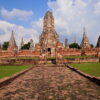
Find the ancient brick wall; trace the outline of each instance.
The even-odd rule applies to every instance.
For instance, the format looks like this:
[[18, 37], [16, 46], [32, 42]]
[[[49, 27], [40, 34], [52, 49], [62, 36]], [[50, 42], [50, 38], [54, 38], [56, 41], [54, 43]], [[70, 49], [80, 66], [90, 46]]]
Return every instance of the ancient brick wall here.
[[40, 52], [36, 51], [28, 50], [22, 50], [20, 51], [19, 51], [17, 56], [20, 57], [25, 57], [23, 56], [27, 57], [40, 56]]
[[13, 57], [14, 55], [14, 53], [10, 51], [5, 50], [1, 50], [0, 53], [0, 58], [5, 57]]
[[[41, 56], [39, 51], [35, 50], [34, 51], [30, 50], [22, 50], [17, 52], [13, 52], [5, 50], [0, 50], [0, 58], [5, 57], [32, 57], [36, 56], [40, 57]], [[62, 55], [63, 56], [80, 56], [81, 54], [81, 49], [60, 49], [60, 47], [57, 51], [57, 53]], [[84, 51], [85, 53], [85, 55], [97, 55], [98, 48], [94, 48], [92, 49], [88, 49]]]
[[63, 56], [80, 56], [81, 54], [81, 50], [79, 49], [64, 49], [61, 51]]
[[90, 56], [95, 55], [93, 56], [97, 55], [97, 50], [99, 49], [96, 48], [92, 48], [94, 49], [89, 49], [85, 50], [85, 55], [92, 55]]

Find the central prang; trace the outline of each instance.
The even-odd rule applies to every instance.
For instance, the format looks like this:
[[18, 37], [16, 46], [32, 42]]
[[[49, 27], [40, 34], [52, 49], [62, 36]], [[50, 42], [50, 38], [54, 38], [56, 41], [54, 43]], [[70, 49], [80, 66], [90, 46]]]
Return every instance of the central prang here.
[[43, 24], [43, 30], [42, 35], [41, 33], [39, 40], [40, 38], [38, 46], [40, 47], [41, 54], [42, 58], [43, 56], [46, 57], [55, 57], [56, 56], [57, 48], [63, 48], [63, 45], [60, 43], [58, 37], [59, 39], [59, 37], [56, 31], [55, 32], [54, 22], [54, 18], [51, 12], [49, 11], [47, 11], [44, 17]]

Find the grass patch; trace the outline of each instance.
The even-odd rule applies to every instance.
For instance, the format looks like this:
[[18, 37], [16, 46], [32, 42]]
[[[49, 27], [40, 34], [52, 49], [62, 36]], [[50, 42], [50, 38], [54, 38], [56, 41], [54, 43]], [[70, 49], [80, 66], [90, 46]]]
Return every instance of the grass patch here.
[[79, 70], [84, 72], [93, 76], [100, 77], [100, 62], [96, 62], [98, 63], [88, 63], [74, 64], [69, 64], [73, 67], [79, 69]]
[[47, 60], [53, 60], [57, 58], [54, 57], [47, 57]]
[[14, 59], [31, 59], [38, 60], [40, 58], [36, 57], [18, 57]]
[[31, 59], [38, 60], [40, 58], [38, 57], [17, 57], [15, 58], [0, 58], [1, 59], [5, 59], [3, 60], [7, 59], [11, 59], [9, 60], [16, 59]]
[[94, 56], [65, 56], [62, 58], [66, 59], [70, 59], [81, 58], [87, 58], [96, 57]]
[[0, 66], [0, 79], [5, 77], [10, 76], [16, 73], [16, 72], [20, 72], [21, 71], [31, 67], [33, 65], [23, 65], [17, 66], [13, 65], [15, 66], [10, 65], [8, 66]]

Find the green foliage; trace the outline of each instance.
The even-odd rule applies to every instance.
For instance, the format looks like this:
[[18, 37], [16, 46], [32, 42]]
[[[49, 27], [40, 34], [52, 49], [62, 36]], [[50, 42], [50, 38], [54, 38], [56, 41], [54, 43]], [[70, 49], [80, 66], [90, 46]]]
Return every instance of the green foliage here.
[[80, 45], [79, 47], [78, 43], [73, 43], [68, 46], [71, 48], [75, 48], [80, 49]]
[[4, 42], [2, 46], [3, 51], [4, 50], [7, 50], [9, 45], [9, 44], [8, 40], [7, 42]]
[[95, 45], [91, 44], [91, 48], [94, 48], [94, 46]]
[[30, 47], [30, 42], [27, 43], [23, 45], [25, 46], [21, 46], [23, 47], [21, 48], [22, 50], [25, 49], [29, 49]]
[[2, 78], [10, 76], [17, 72], [19, 72], [30, 67], [32, 66], [30, 65], [23, 65], [17, 66], [19, 65], [15, 66], [9, 66], [11, 65], [7, 66], [2, 66], [4, 65], [0, 66], [0, 78]]
[[38, 60], [40, 58], [38, 57], [18, 57], [14, 59], [29, 59]]
[[55, 57], [49, 57], [46, 59], [51, 60], [55, 59]]
[[100, 62], [95, 63], [91, 62], [93, 63], [88, 63], [74, 64], [69, 64], [73, 67], [79, 69], [79, 70], [91, 75], [98, 77], [100, 77]]

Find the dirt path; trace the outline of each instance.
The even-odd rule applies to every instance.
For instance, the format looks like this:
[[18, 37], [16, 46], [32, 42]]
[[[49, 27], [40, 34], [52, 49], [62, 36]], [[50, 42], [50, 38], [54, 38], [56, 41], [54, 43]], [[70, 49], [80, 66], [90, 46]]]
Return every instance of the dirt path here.
[[40, 66], [42, 67], [36, 67], [32, 69], [32, 70], [21, 76], [8, 85], [0, 89], [0, 100], [100, 100], [100, 87], [91, 82], [78, 74], [65, 67], [46, 67]]

